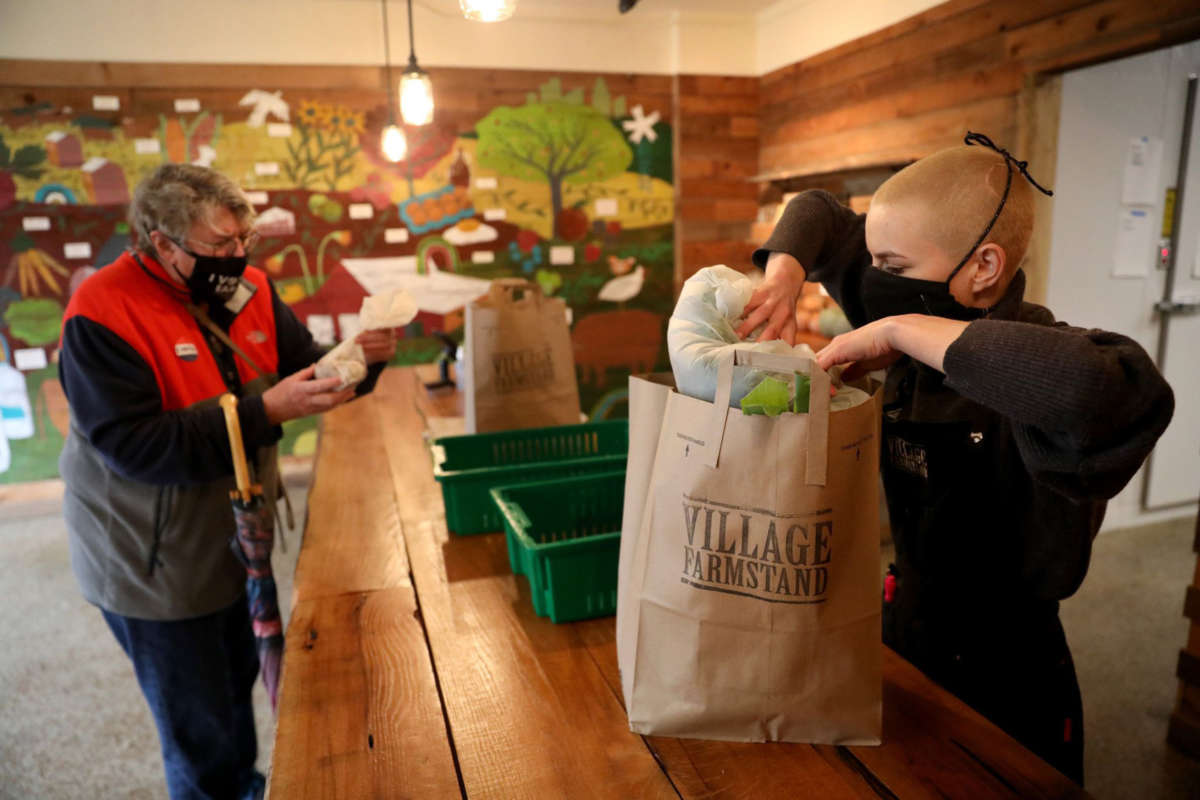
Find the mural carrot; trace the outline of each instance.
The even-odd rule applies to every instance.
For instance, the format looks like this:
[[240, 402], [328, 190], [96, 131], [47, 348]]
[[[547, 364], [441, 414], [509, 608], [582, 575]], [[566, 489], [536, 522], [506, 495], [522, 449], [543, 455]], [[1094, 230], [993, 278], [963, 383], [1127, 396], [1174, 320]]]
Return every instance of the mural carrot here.
[[28, 297], [40, 294], [38, 283], [44, 284], [51, 294], [58, 295], [62, 294], [62, 288], [55, 276], [67, 279], [71, 273], [51, 256], [34, 247], [32, 241], [28, 236], [21, 234], [14, 238], [10, 246], [15, 251], [9, 262], [4, 282], [4, 286], [12, 286], [15, 277], [18, 283], [17, 287], [23, 297]]

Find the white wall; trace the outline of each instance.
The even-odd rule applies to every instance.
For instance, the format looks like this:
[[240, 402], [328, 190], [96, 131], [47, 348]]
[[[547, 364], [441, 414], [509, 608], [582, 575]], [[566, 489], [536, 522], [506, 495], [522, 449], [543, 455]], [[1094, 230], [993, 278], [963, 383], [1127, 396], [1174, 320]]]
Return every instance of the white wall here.
[[[375, 0], [203, 0], [0, 0], [0, 58], [112, 61], [376, 65], [384, 62], [380, 3]], [[561, 8], [537, 3], [521, 5], [512, 20], [492, 25], [468, 22], [460, 15], [457, 0], [419, 0], [414, 6], [417, 57], [422, 65], [665, 74], [683, 73], [755, 75], [755, 27], [753, 13], [655, 11], [651, 1], [625, 15], [618, 14], [616, 1]], [[392, 63], [404, 63], [408, 53], [408, 28], [404, 1], [389, 0]]]
[[[455, 0], [415, 0], [414, 9], [418, 60], [427, 65], [664, 74], [687, 73], [757, 76], [883, 28], [937, 4], [939, 0], [782, 0], [765, 6], [762, 0], [698, 3], [687, 0], [645, 0], [627, 15], [617, 14], [615, 0], [556, 2], [526, 0], [512, 19], [498, 26], [463, 21]], [[0, 54], [2, 58], [222, 63], [380, 64], [384, 62], [379, 3], [373, 0], [7, 0], [0, 0]], [[393, 62], [407, 58], [407, 23], [403, 1], [389, 0]]]
[[[1200, 65], [1200, 42], [1103, 64], [1065, 74], [1063, 80], [1047, 304], [1059, 319], [1078, 326], [1102, 328], [1129, 335], [1155, 356], [1159, 329], [1153, 306], [1163, 295], [1164, 273], [1155, 268], [1153, 249], [1146, 250], [1148, 275], [1136, 278], [1112, 277], [1116, 224], [1121, 205], [1124, 163], [1132, 136], [1158, 136], [1165, 142], [1159, 187], [1174, 185], [1181, 136], [1187, 65]], [[1176, 391], [1177, 416], [1159, 444], [1186, 455], [1198, 444], [1184, 426], [1196, 405], [1194, 393], [1182, 391], [1188, 380], [1195, 382], [1198, 335], [1173, 321], [1165, 373]], [[1110, 505], [1105, 530], [1194, 513], [1196, 504], [1162, 512], [1145, 512], [1140, 508], [1144, 469]], [[1200, 489], [1200, 470], [1193, 466], [1188, 474], [1178, 475]], [[1151, 210], [1157, 237], [1163, 211], [1162, 199]], [[1190, 173], [1200, 175], [1200, 153], [1193, 144]], [[1191, 241], [1179, 269], [1192, 269]], [[1166, 459], [1160, 459], [1158, 469], [1166, 469]]]
[[757, 72], [761, 75], [791, 64], [893, 24], [939, 4], [943, 0], [859, 0], [852, 2], [845, 0], [781, 0], [757, 14]]

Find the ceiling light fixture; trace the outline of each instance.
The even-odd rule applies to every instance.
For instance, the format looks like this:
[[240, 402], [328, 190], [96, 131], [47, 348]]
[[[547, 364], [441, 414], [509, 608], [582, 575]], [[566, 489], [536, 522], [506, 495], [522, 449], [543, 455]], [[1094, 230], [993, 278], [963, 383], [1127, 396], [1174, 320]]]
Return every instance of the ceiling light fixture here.
[[388, 25], [387, 0], [381, 0], [385, 50], [386, 92], [388, 100], [388, 123], [383, 132], [381, 143], [381, 148], [385, 158], [392, 162], [399, 162], [407, 156], [407, 141], [403, 130], [395, 122], [395, 96], [393, 92], [392, 71], [390, 56], [390, 33]]
[[426, 125], [433, 120], [434, 104], [432, 85], [428, 74], [420, 68], [416, 60], [413, 29], [412, 0], [408, 0], [408, 12], [410, 47], [409, 61], [400, 81], [400, 101], [402, 118], [406, 124], [414, 126]]
[[483, 22], [499, 22], [509, 19], [516, 10], [517, 0], [460, 0], [460, 6], [465, 18], [469, 20]]

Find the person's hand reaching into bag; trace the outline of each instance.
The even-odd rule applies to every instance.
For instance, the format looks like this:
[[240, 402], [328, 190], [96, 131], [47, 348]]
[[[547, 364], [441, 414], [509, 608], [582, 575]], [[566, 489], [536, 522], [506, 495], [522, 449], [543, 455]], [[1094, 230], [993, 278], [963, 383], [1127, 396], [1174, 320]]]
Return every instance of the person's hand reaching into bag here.
[[944, 371], [943, 364], [946, 351], [967, 327], [969, 323], [935, 316], [908, 314], [883, 318], [836, 337], [816, 354], [818, 366], [826, 370], [838, 364], [849, 364], [842, 376], [843, 380], [852, 380], [875, 369], [885, 369], [906, 355], [940, 371]]
[[397, 345], [397, 336], [394, 329], [387, 329], [367, 330], [358, 334], [355, 340], [362, 348], [367, 364], [390, 361], [395, 356]]
[[780, 339], [791, 345], [795, 344], [797, 329], [795, 316], [797, 304], [806, 275], [805, 269], [793, 256], [782, 252], [772, 252], [768, 259], [763, 283], [754, 291], [744, 310], [744, 320], [735, 333], [744, 340], [761, 325], [767, 324], [755, 341], [766, 341]]

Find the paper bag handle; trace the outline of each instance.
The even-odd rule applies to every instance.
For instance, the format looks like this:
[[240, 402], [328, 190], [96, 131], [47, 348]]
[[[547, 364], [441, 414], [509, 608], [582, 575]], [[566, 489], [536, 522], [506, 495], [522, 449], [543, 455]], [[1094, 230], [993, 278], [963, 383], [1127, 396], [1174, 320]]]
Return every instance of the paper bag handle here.
[[782, 372], [807, 374], [810, 379], [810, 393], [808, 417], [808, 435], [806, 461], [806, 484], [825, 486], [827, 473], [827, 447], [831, 378], [812, 357], [750, 351], [738, 348], [720, 361], [709, 440], [712, 444], [706, 454], [708, 466], [716, 468], [725, 430], [731, 399], [734, 366], [748, 366]]
[[513, 298], [517, 289], [526, 292], [526, 297], [532, 297], [539, 305], [544, 296], [540, 284], [525, 278], [499, 278], [492, 280], [489, 290], [489, 299], [497, 305], [521, 302]]

